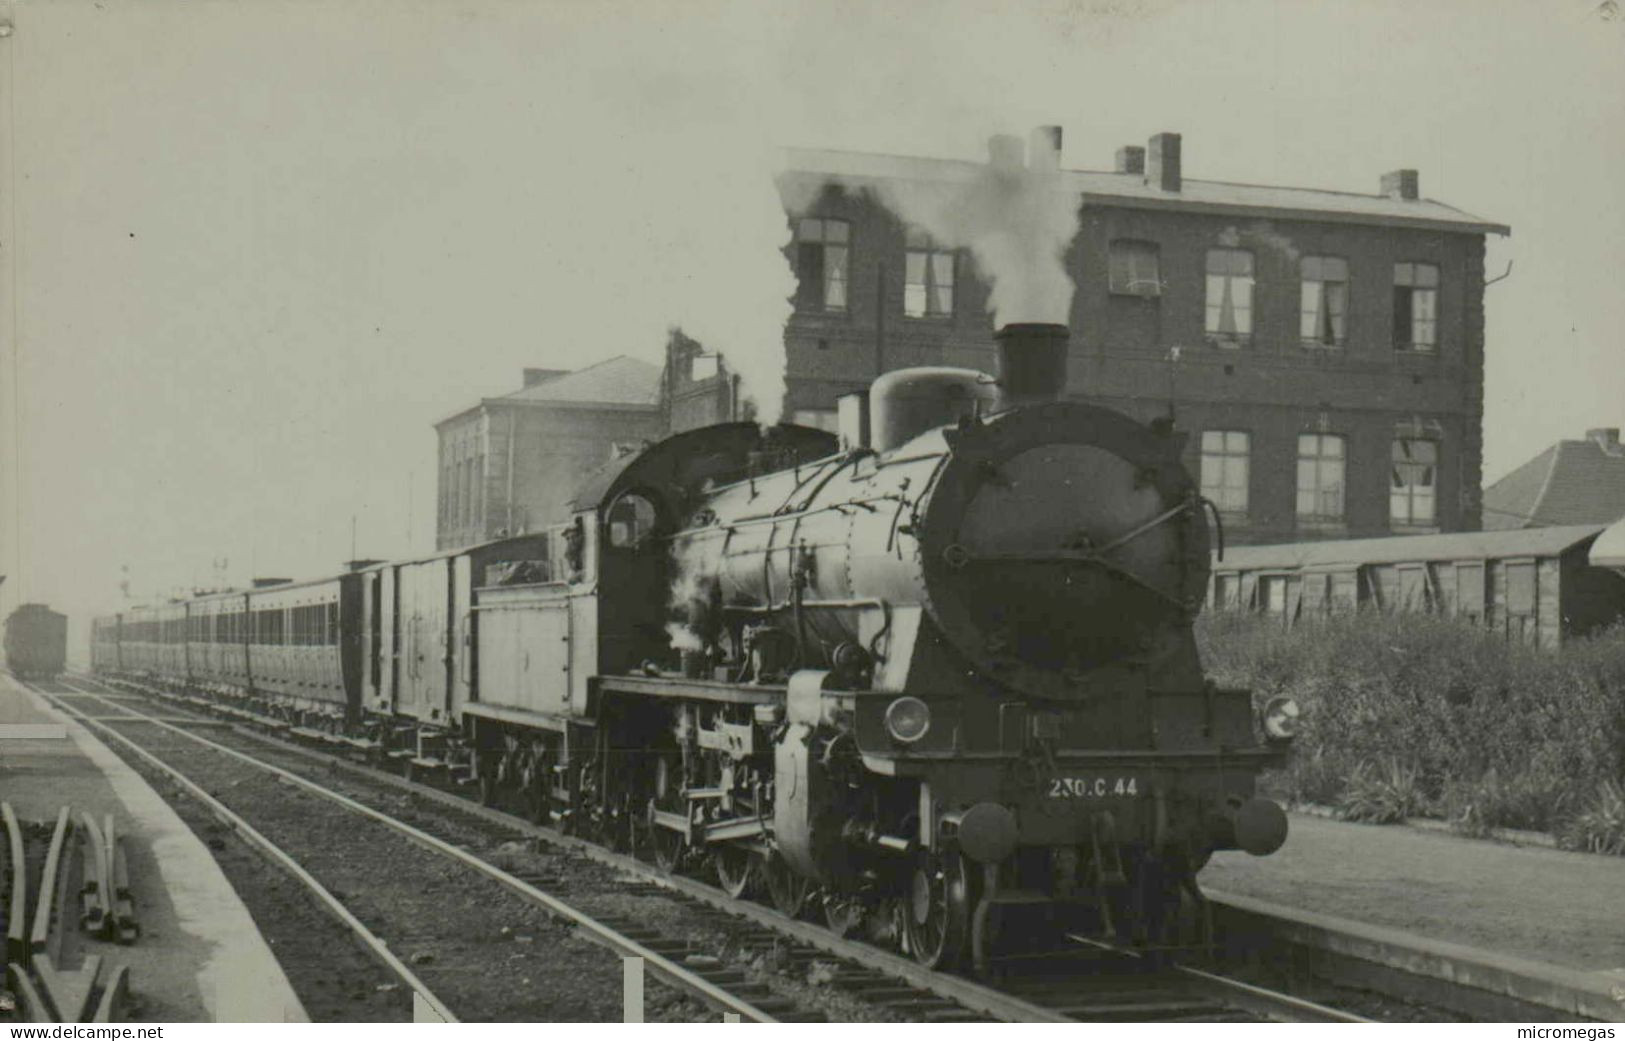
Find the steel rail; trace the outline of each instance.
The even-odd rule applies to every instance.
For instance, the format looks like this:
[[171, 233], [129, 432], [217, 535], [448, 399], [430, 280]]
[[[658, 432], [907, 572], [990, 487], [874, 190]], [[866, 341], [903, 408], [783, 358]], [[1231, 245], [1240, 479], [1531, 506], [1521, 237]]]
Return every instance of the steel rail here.
[[433, 1011], [447, 1023], [459, 1022], [454, 1013], [363, 923], [325, 887], [288, 854], [244, 819], [178, 770], [114, 729], [78, 710], [61, 703], [56, 696], [42, 693], [60, 711], [111, 736], [182, 787], [205, 806], [214, 816], [263, 853], [303, 885], [362, 941], [369, 951], [427, 1003]]
[[966, 978], [933, 971], [908, 958], [865, 943], [839, 937], [818, 925], [793, 919], [755, 902], [733, 898], [704, 883], [661, 871], [655, 866], [460, 796], [326, 753], [294, 744], [233, 724], [232, 731], [249, 739], [376, 784], [400, 790], [517, 833], [573, 851], [653, 885], [684, 895], [838, 957], [894, 978], [906, 984], [1004, 1021], [1070, 1023], [1077, 1021], [1047, 1007]]
[[[624, 956], [642, 958], [654, 975], [679, 989], [699, 997], [713, 1008], [754, 1022], [777, 1023], [778, 1019], [663, 955], [622, 934], [585, 913], [466, 850], [445, 841], [414, 826], [289, 771], [124, 705], [136, 717], [130, 721], [155, 725], [185, 737], [205, 747], [261, 769], [394, 830], [422, 846], [465, 865], [529, 901], [583, 929], [596, 942]], [[137, 747], [122, 735], [117, 735], [127, 744]]]
[[0, 817], [8, 834], [9, 857], [12, 876], [9, 898], [8, 927], [4, 961], [24, 961], [27, 956], [27, 870], [25, 845], [21, 826], [9, 802], [0, 802]]
[[1243, 1009], [1277, 1021], [1304, 1023], [1372, 1023], [1370, 1019], [1190, 966], [1172, 966], [1178, 974], [1197, 980], [1219, 997]]
[[[636, 859], [437, 788], [426, 786], [328, 753], [304, 747], [233, 724], [232, 731], [247, 738], [376, 783], [405, 791], [480, 819], [579, 852], [599, 862], [736, 915], [969, 1008], [1009, 1022], [1078, 1022], [1077, 1018], [1050, 1007], [962, 977], [930, 970], [909, 958], [860, 942], [839, 937], [814, 924], [792, 919], [752, 901], [733, 898], [701, 882], [671, 874]], [[1284, 1022], [1370, 1022], [1363, 1017], [1189, 966], [1170, 966], [1173, 971], [1241, 1011]], [[1113, 952], [1138, 957], [1135, 953], [1110, 946]], [[1077, 937], [1092, 946], [1104, 946], [1098, 941]], [[154, 722], [135, 708], [119, 706]], [[85, 695], [102, 697], [94, 691], [82, 691]]]
[[51, 927], [60, 910], [63, 886], [62, 871], [63, 858], [70, 854], [65, 848], [71, 828], [70, 811], [65, 805], [59, 811], [42, 870], [33, 923], [29, 939], [29, 952], [36, 955], [47, 950], [51, 934]]
[[[1164, 971], [1193, 981], [1216, 998], [1227, 1002], [1237, 1008], [1279, 1022], [1320, 1023], [1368, 1023], [1373, 1021], [1360, 1016], [1191, 966], [1172, 964], [1164, 967]], [[1137, 960], [1144, 958], [1142, 953], [1094, 938], [1069, 932], [1067, 938], [1086, 946]]]

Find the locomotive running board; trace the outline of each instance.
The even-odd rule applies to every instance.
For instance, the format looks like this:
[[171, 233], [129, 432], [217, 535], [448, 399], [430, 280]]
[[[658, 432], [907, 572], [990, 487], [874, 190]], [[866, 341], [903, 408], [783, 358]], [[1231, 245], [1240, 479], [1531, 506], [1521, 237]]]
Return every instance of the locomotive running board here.
[[653, 809], [651, 813], [651, 822], [683, 835], [692, 842], [715, 843], [732, 842], [767, 834], [765, 822], [758, 818], [740, 818], [709, 824], [696, 829], [684, 814]]

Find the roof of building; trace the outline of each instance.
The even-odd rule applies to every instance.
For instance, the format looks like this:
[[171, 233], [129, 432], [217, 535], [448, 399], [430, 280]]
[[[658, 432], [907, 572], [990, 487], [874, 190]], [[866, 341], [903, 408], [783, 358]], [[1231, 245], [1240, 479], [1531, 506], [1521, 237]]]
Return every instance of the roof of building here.
[[[641, 411], [658, 407], [662, 371], [660, 367], [633, 357], [620, 355], [581, 369], [543, 377], [511, 393], [493, 398], [486, 398], [437, 422], [435, 428], [442, 431], [447, 425], [478, 414], [482, 408], [494, 405], [534, 405], [564, 408], [589, 408]], [[526, 375], [555, 371], [530, 369]]]
[[1625, 572], [1625, 518], [1611, 525], [1593, 544], [1589, 554], [1590, 562], [1595, 566], [1606, 567]]
[[584, 368], [546, 379], [504, 396], [497, 400], [558, 402], [585, 405], [653, 405], [658, 403], [661, 370], [659, 366], [625, 355], [620, 355]]
[[1273, 545], [1228, 547], [1222, 562], [1215, 562], [1214, 567], [1218, 571], [1293, 570], [1307, 568], [1393, 563], [1557, 556], [1599, 535], [1604, 525], [1576, 525], [1517, 530], [1408, 535], [1352, 540], [1334, 540]]
[[1625, 516], [1625, 452], [1616, 439], [1606, 443], [1606, 431], [1598, 431], [1584, 440], [1560, 440], [1485, 489], [1483, 497], [1483, 527], [1494, 530], [1586, 523], [1606, 524]]
[[[1180, 192], [1169, 192], [1150, 185], [1142, 174], [1101, 171], [1061, 170], [1066, 185], [1082, 195], [1085, 205], [1092, 202], [1137, 208], [1191, 210], [1238, 214], [1267, 212], [1273, 215], [1345, 222], [1437, 228], [1463, 232], [1510, 235], [1509, 228], [1430, 199], [1403, 200], [1385, 196], [1302, 188], [1265, 186], [1183, 178]], [[893, 181], [954, 184], [970, 181], [985, 164], [967, 161], [830, 150], [786, 149], [786, 176], [813, 176], [845, 182]]]

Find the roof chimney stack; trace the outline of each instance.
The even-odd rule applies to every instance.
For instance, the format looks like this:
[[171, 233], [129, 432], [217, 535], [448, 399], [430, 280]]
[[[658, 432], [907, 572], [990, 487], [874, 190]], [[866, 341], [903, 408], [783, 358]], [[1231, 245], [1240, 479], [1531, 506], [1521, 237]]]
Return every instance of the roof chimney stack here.
[[566, 374], [570, 370], [564, 370], [537, 368], [528, 368], [523, 368], [523, 386], [529, 388]]
[[1029, 134], [1027, 159], [1029, 170], [1040, 173], [1055, 173], [1059, 171], [1062, 145], [1062, 127], [1055, 125], [1043, 125], [1034, 128]]
[[1150, 137], [1146, 154], [1146, 183], [1163, 191], [1180, 192], [1182, 183], [1181, 160], [1181, 135], [1177, 133], [1163, 132]]
[[1418, 171], [1414, 169], [1401, 169], [1385, 173], [1380, 180], [1381, 194], [1392, 199], [1408, 201], [1416, 201], [1419, 197]]
[[1144, 175], [1146, 150], [1142, 146], [1128, 145], [1117, 149], [1115, 167], [1116, 173]]
[[1622, 447], [1620, 443], [1620, 428], [1594, 428], [1586, 430], [1586, 439], [1594, 443], [1607, 455], [1616, 457], [1622, 455]]
[[1010, 171], [1023, 169], [1025, 165], [1024, 160], [1024, 146], [1020, 138], [1013, 135], [997, 134], [989, 138], [988, 144], [990, 165], [999, 170]]

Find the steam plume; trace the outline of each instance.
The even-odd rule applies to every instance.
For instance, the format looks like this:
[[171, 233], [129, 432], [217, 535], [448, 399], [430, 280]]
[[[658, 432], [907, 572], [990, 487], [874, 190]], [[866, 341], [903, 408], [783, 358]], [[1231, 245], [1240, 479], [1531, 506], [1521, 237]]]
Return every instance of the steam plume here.
[[1065, 188], [1059, 168], [1059, 127], [1042, 127], [1034, 132], [1025, 164], [1020, 139], [1002, 134], [989, 140], [990, 161], [958, 179], [931, 183], [885, 180], [856, 184], [839, 177], [830, 179], [844, 187], [872, 189], [882, 203], [909, 224], [924, 229], [940, 246], [971, 251], [981, 275], [991, 281], [991, 307], [997, 324], [1016, 322], [1068, 323], [1075, 285], [1065, 266], [1065, 256], [1079, 228], [1080, 195]]

